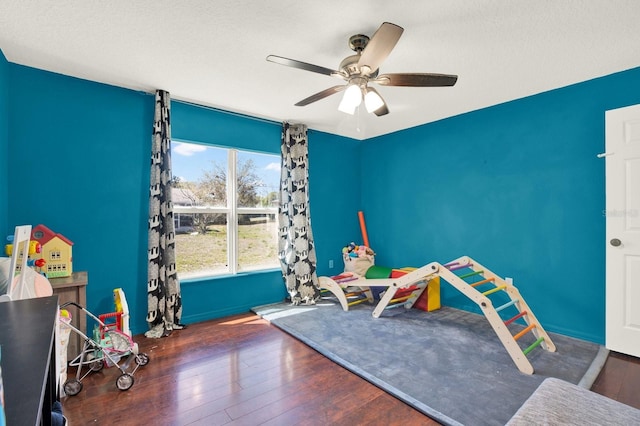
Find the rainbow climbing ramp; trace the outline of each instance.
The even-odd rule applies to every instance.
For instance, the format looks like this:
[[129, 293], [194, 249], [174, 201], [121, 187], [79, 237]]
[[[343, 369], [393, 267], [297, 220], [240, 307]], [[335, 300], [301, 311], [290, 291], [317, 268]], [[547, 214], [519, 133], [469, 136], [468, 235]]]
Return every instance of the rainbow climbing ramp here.
[[[519, 370], [526, 374], [533, 374], [534, 368], [526, 356], [537, 347], [554, 353], [556, 349], [552, 341], [520, 293], [510, 280], [503, 279], [473, 259], [464, 256], [444, 265], [435, 262], [428, 265], [431, 269], [433, 274], [437, 274], [478, 305]], [[525, 322], [525, 327], [513, 334], [509, 327], [519, 320]], [[534, 335], [533, 343], [521, 346], [520, 339], [530, 333]], [[502, 293], [507, 295], [506, 301], [502, 300], [496, 307], [491, 299]], [[510, 310], [516, 314], [506, 319], [502, 318], [500, 312]]]

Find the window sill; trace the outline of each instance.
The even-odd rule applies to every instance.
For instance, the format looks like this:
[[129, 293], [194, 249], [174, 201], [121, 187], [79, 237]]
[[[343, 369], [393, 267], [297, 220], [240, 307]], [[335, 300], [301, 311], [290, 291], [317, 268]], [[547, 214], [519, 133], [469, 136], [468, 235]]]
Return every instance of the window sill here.
[[199, 277], [186, 278], [182, 279], [178, 276], [181, 285], [189, 284], [196, 285], [204, 282], [208, 282], [220, 280], [224, 280], [247, 276], [254, 275], [266, 274], [270, 274], [276, 272], [281, 272], [281, 268], [275, 267], [274, 268], [249, 271], [243, 271], [236, 274], [232, 274], [228, 273], [216, 275], [211, 275]]

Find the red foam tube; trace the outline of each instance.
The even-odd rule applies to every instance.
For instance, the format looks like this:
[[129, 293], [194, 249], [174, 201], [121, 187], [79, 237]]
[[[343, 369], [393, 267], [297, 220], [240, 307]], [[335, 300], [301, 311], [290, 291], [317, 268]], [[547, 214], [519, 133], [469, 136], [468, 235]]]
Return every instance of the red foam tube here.
[[367, 233], [366, 226], [364, 218], [364, 215], [362, 211], [359, 211], [358, 214], [360, 225], [363, 240], [363, 244], [367, 247], [370, 247]]

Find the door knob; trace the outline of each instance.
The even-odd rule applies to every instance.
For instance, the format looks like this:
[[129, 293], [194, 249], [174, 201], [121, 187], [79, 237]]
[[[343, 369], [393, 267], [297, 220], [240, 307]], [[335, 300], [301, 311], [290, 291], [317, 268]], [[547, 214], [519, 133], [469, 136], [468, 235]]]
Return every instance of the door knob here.
[[610, 244], [615, 247], [617, 247], [621, 245], [621, 241], [619, 239], [615, 238], [614, 238], [610, 240]]

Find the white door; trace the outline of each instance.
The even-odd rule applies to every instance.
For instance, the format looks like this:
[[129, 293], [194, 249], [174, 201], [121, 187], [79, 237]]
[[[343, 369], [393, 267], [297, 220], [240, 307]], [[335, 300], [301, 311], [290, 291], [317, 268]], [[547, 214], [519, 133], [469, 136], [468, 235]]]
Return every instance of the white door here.
[[606, 347], [614, 351], [640, 357], [640, 104], [606, 112], [606, 234]]

